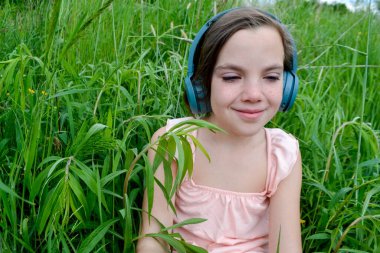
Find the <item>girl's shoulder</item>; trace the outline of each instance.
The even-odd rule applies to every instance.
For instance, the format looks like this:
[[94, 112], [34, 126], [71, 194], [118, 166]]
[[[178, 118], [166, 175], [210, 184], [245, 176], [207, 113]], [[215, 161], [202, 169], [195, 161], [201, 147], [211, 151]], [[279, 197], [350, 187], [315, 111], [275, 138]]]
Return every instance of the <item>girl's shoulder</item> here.
[[268, 138], [271, 142], [281, 146], [282, 145], [288, 146], [291, 147], [298, 149], [298, 141], [292, 134], [288, 133], [282, 129], [278, 128], [265, 128], [267, 136], [267, 140]]
[[278, 184], [289, 175], [292, 171], [297, 160], [300, 155], [299, 146], [298, 140], [292, 135], [279, 128], [266, 128], [267, 140], [268, 159], [269, 163], [268, 167], [269, 185], [269, 196], [273, 195], [277, 189]]

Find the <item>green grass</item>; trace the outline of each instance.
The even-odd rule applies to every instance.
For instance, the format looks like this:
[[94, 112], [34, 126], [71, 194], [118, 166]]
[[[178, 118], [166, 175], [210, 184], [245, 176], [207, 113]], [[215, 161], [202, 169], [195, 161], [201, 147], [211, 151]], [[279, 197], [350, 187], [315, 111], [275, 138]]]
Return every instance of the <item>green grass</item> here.
[[[139, 229], [141, 200], [145, 187], [152, 195], [153, 172], [161, 158], [151, 165], [146, 162], [146, 152], [151, 135], [167, 118], [185, 116], [187, 112], [182, 100], [189, 42], [200, 27], [214, 12], [235, 6], [237, 2], [223, 3], [219, 1], [154, 1], [59, 0], [55, 1], [6, 1], [0, 4], [0, 123], [0, 252], [133, 252]], [[296, 103], [291, 112], [278, 115], [269, 125], [282, 127], [299, 138], [303, 159], [302, 216], [302, 231], [304, 252], [380, 252], [380, 154], [379, 150], [380, 124], [379, 82], [380, 76], [380, 48], [379, 17], [365, 11], [353, 13], [308, 1], [281, 1], [266, 9], [279, 17], [289, 28], [297, 42], [300, 67], [298, 73], [301, 83]], [[158, 154], [171, 156], [176, 148], [181, 155], [184, 172], [191, 164], [187, 157], [189, 150], [184, 138], [190, 129], [184, 127], [160, 139]], [[200, 253], [201, 249], [192, 249], [177, 237], [164, 230], [150, 236], [163, 238], [177, 248]], [[173, 185], [164, 182], [162, 186], [169, 198]], [[200, 122], [193, 122], [192, 127], [213, 127]]]

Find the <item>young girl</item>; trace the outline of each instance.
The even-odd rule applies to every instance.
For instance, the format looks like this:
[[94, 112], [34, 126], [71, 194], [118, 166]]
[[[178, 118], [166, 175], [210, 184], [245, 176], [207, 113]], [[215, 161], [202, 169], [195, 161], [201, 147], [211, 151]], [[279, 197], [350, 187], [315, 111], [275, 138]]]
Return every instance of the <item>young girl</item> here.
[[[301, 252], [300, 213], [301, 159], [297, 139], [280, 129], [263, 128], [279, 110], [284, 111], [290, 108], [294, 101], [298, 85], [298, 80], [295, 74], [297, 63], [295, 48], [290, 35], [281, 23], [273, 16], [253, 8], [237, 8], [220, 13], [205, 24], [197, 35], [190, 51], [188, 76], [186, 82], [187, 99], [193, 114], [207, 114], [203, 119], [222, 128], [225, 132], [214, 132], [201, 128], [194, 134], [207, 151], [212, 161], [209, 161], [198, 148], [193, 150], [194, 164], [193, 174], [185, 178], [174, 197], [173, 202], [176, 208], [176, 216], [170, 209], [159, 187], [155, 188], [154, 202], [151, 214], [167, 227], [190, 218], [205, 218], [205, 222], [185, 226], [175, 230], [188, 242], [214, 253], [231, 252], [269, 252], [294, 253]], [[160, 240], [146, 237], [138, 241], [138, 252], [166, 252], [170, 251], [168, 246]], [[148, 221], [147, 215], [143, 214], [142, 234], [159, 232], [160, 227], [153, 218]], [[154, 134], [152, 141], [156, 141], [159, 136], [183, 119], [169, 120], [167, 126], [160, 129]], [[164, 172], [161, 166], [154, 175], [160, 180], [164, 182]], [[147, 201], [145, 196], [143, 209], [147, 210]], [[150, 151], [149, 156], [152, 161], [155, 153]], [[173, 173], [177, 165], [173, 164]]]

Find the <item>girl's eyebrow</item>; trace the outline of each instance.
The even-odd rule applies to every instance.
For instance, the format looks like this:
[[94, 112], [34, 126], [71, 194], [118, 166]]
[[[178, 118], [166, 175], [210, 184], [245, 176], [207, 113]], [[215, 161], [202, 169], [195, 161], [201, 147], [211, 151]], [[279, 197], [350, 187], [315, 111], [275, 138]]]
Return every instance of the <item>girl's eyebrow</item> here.
[[[219, 65], [215, 67], [214, 71], [228, 70], [243, 71], [244, 69], [243, 67], [233, 64], [222, 64], [224, 65]], [[264, 68], [264, 72], [271, 71], [283, 71], [284, 67], [282, 64], [272, 64], [274, 65], [270, 65]]]
[[230, 64], [229, 63], [225, 64], [216, 66], [214, 70], [216, 71], [227, 70], [231, 70], [242, 71], [243, 69], [243, 68], [237, 65], [233, 64]]
[[274, 64], [272, 65], [271, 65], [265, 68], [264, 70], [265, 72], [270, 71], [283, 71], [284, 67], [282, 64]]

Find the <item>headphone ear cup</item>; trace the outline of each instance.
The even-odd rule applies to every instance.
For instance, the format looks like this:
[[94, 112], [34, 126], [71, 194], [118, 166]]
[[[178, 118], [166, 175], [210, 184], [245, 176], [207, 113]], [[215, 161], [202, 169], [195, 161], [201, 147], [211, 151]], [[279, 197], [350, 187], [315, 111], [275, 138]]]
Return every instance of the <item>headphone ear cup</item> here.
[[206, 87], [202, 84], [201, 80], [195, 80], [191, 81], [190, 77], [186, 77], [185, 82], [186, 93], [189, 105], [191, 110], [193, 114], [202, 114], [206, 113], [211, 112], [211, 108], [207, 92], [208, 94]]
[[298, 88], [299, 82], [298, 78], [293, 72], [289, 71], [284, 71], [283, 82], [283, 96], [279, 110], [283, 112], [287, 111], [291, 108], [295, 101], [296, 96], [298, 92]]
[[197, 114], [198, 109], [196, 96], [196, 92], [194, 89], [193, 85], [189, 76], [188, 75], [185, 79], [185, 91], [190, 108], [192, 112], [192, 113]]
[[198, 113], [201, 114], [211, 112], [211, 109], [210, 102], [207, 89], [203, 84], [201, 80], [196, 80], [192, 82], [193, 84], [193, 86], [196, 92], [197, 103], [198, 107]]

